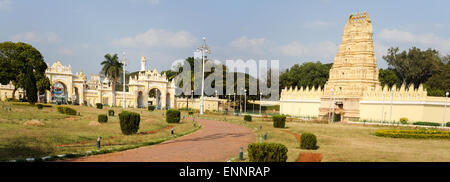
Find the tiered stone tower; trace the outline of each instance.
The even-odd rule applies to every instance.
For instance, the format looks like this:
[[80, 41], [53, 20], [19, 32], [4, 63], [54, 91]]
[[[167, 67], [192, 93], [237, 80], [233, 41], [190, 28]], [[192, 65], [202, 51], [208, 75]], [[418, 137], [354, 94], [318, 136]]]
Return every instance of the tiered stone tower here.
[[[378, 70], [374, 50], [372, 35], [372, 25], [368, 12], [363, 13], [359, 13], [351, 14], [348, 19], [344, 28], [344, 32], [342, 37], [342, 41], [340, 45], [332, 67], [330, 71], [330, 75], [328, 81], [324, 86], [323, 95], [321, 98], [321, 104], [319, 110], [319, 116], [327, 119], [330, 109], [330, 105], [335, 108], [335, 113], [339, 113], [345, 121], [350, 118], [359, 118], [359, 102], [362, 97], [364, 92], [374, 90], [379, 85], [378, 76]], [[330, 104], [330, 99], [332, 95], [335, 95], [333, 103]]]

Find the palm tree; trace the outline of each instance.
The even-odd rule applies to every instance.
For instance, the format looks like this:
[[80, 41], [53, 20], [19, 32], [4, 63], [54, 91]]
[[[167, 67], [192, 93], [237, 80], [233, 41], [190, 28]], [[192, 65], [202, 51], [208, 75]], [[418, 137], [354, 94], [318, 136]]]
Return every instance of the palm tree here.
[[112, 106], [115, 106], [115, 100], [116, 102], [115, 95], [116, 83], [117, 83], [119, 79], [123, 69], [123, 64], [118, 61], [118, 55], [116, 54], [112, 55], [108, 53], [104, 56], [105, 60], [100, 64], [104, 66], [103, 67], [101, 73], [106, 77], [108, 78], [111, 83], [112, 93]]

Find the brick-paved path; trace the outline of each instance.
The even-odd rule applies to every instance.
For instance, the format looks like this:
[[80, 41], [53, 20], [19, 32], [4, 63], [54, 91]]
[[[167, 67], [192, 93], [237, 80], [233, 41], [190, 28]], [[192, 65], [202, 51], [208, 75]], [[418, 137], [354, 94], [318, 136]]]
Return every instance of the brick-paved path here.
[[232, 157], [238, 155], [240, 147], [243, 146], [245, 152], [248, 144], [256, 141], [256, 134], [252, 129], [245, 127], [225, 122], [209, 120], [198, 120], [202, 127], [201, 129], [193, 133], [176, 139], [151, 146], [138, 148], [120, 152], [91, 156], [77, 159], [73, 161], [90, 162], [193, 162], [226, 161]]

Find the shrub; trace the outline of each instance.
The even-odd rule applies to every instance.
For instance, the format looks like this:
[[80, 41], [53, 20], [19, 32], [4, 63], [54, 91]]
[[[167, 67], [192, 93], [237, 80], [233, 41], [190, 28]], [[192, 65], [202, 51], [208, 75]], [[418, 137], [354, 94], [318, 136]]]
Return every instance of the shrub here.
[[450, 127], [450, 122], [447, 122], [446, 125], [446, 127]]
[[65, 106], [57, 106], [57, 111], [60, 113], [70, 115], [76, 115], [76, 110], [72, 108]]
[[72, 101], [68, 101], [66, 102], [70, 105], [72, 105]]
[[301, 134], [300, 143], [300, 147], [301, 149], [305, 149], [314, 150], [318, 148], [317, 143], [317, 139], [315, 135], [311, 133], [303, 133]]
[[247, 148], [249, 160], [251, 162], [286, 162], [287, 158], [287, 154], [288, 150], [286, 146], [282, 144], [274, 143], [254, 143], [248, 145], [248, 150]]
[[57, 106], [57, 108], [56, 108], [59, 113], [65, 114], [64, 109], [64, 107], [62, 106]]
[[156, 107], [152, 105], [148, 106], [148, 111], [154, 111]]
[[64, 108], [64, 113], [68, 115], [76, 115], [76, 113], [77, 113], [75, 109], [68, 107], [64, 107], [65, 109]]
[[103, 109], [103, 105], [100, 103], [96, 103], [96, 108], [99, 109]]
[[169, 123], [179, 123], [180, 121], [180, 116], [181, 114], [179, 110], [174, 109], [170, 109], [166, 111], [166, 121]]
[[400, 123], [403, 124], [407, 124], [408, 122], [408, 118], [404, 117], [400, 118]]
[[274, 115], [273, 117], [272, 115], [273, 121], [273, 126], [276, 128], [284, 128], [285, 126], [286, 116], [284, 115]]
[[189, 111], [188, 114], [189, 115], [193, 115], [195, 113], [193, 111]]
[[245, 115], [244, 118], [245, 121], [252, 121], [252, 116], [250, 115]]
[[386, 137], [395, 138], [415, 138], [428, 139], [435, 138], [446, 139], [450, 139], [450, 131], [439, 130], [427, 129], [420, 129], [416, 130], [377, 130], [375, 133], [376, 136]]
[[128, 135], [135, 134], [139, 130], [140, 118], [140, 114], [133, 112], [124, 111], [119, 114], [119, 117], [121, 130], [123, 134]]
[[440, 123], [432, 122], [414, 122], [413, 125], [417, 125], [430, 126], [440, 126], [441, 124]]
[[102, 114], [98, 115], [98, 122], [101, 123], [106, 123], [108, 120], [108, 118], [106, 114]]
[[42, 104], [38, 104], [36, 105], [38, 109], [43, 109], [44, 106]]
[[108, 110], [108, 115], [110, 116], [114, 116], [115, 113], [114, 110]]

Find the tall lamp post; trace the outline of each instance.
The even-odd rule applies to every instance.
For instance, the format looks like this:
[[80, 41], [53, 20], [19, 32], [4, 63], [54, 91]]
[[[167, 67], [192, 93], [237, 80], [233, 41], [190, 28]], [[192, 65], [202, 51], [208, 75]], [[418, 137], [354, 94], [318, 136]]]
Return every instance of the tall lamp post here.
[[209, 49], [206, 44], [206, 38], [204, 37], [202, 38], [203, 42], [203, 43], [201, 47], [197, 48], [197, 51], [201, 51], [202, 55], [202, 76], [201, 93], [201, 100], [200, 115], [203, 115], [204, 105], [204, 80], [205, 74], [204, 76], [205, 67], [204, 63], [205, 59], [205, 55], [206, 53], [210, 54], [211, 51]]
[[248, 113], [246, 111], [246, 104], [247, 106], [246, 101], [246, 94], [247, 90], [245, 88], [244, 90], [244, 113]]
[[260, 102], [259, 107], [259, 113], [261, 116], [261, 112], [262, 98], [262, 92], [260, 92], [260, 100], [259, 104]]
[[123, 99], [122, 97], [123, 104], [123, 108], [126, 108], [125, 90], [126, 84], [126, 78], [125, 74], [126, 70], [125, 66], [126, 67], [128, 63], [127, 59], [126, 61], [125, 53], [124, 51], [122, 55], [122, 59], [121, 63], [123, 64]]
[[447, 104], [449, 93], [450, 92], [446, 92], [446, 98], [444, 107], [443, 118], [443, 124], [444, 126], [446, 113]]

